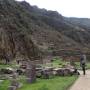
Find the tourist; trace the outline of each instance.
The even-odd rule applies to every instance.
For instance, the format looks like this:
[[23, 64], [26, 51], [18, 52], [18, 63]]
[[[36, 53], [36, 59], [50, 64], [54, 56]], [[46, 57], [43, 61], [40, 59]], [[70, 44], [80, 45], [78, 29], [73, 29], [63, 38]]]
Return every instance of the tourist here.
[[85, 71], [86, 63], [86, 55], [84, 54], [82, 54], [80, 60], [80, 66], [81, 66], [83, 71], [83, 75], [87, 74], [86, 73]]

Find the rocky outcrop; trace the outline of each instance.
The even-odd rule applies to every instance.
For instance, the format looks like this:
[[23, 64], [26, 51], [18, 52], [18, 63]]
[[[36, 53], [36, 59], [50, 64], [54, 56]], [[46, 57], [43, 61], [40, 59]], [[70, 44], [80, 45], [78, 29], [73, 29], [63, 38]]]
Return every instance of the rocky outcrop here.
[[[16, 58], [27, 58], [32, 59], [33, 56], [34, 60], [37, 55], [38, 57], [37, 52], [36, 46], [33, 43], [30, 37], [30, 36], [27, 35], [28, 28], [29, 30], [28, 24], [25, 20], [27, 19], [24, 19], [28, 17], [27, 16], [25, 9], [24, 11], [23, 9], [16, 1], [12, 0], [0, 0], [0, 58], [3, 59], [12, 60]], [[25, 13], [26, 15], [24, 15]], [[30, 30], [29, 32], [31, 32]]]

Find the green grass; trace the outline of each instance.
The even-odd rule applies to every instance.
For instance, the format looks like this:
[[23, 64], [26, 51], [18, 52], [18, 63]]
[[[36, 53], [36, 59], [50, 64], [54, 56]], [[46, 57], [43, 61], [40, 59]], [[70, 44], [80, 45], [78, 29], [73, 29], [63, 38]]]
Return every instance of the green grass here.
[[64, 61], [60, 58], [56, 57], [52, 59], [54, 60], [50, 63], [48, 63], [41, 65], [44, 67], [48, 67], [59, 68], [64, 67], [62, 66], [66, 65], [67, 62]]
[[[53, 67], [57, 67], [55, 68], [59, 67], [62, 67], [68, 63], [70, 62], [66, 62], [59, 58], [55, 58], [53, 59], [54, 61], [52, 63]], [[78, 69], [82, 69], [80, 66], [80, 62], [75, 62], [76, 68]], [[87, 61], [86, 65], [86, 69], [90, 69], [90, 62]]]
[[8, 90], [8, 86], [10, 85], [10, 81], [6, 80], [1, 83], [0, 84], [0, 90]]
[[[72, 84], [77, 78], [77, 76], [73, 76], [71, 77], [56, 77], [52, 79], [44, 80], [46, 79], [38, 79], [36, 83], [32, 84], [27, 84], [26, 81], [23, 81], [23, 87], [17, 90], [66, 90], [71, 84], [72, 86]], [[1, 90], [1, 89], [0, 88], [0, 90]]]
[[14, 68], [18, 68], [19, 66], [15, 64], [10, 64], [8, 65], [4, 64], [0, 64], [0, 69], [3, 68], [9, 68], [7, 67]]
[[[66, 77], [55, 77], [51, 79], [37, 79], [37, 82], [33, 84], [28, 84], [25, 79], [25, 77], [20, 77], [20, 82], [23, 83], [23, 87], [17, 90], [67, 90], [67, 89], [71, 84], [72, 86], [72, 82], [73, 84], [77, 78], [77, 76], [68, 76]], [[8, 80], [3, 81], [0, 85], [0, 90], [8, 90], [8, 85], [9, 87], [10, 81]], [[61, 60], [57, 59], [52, 62], [53, 67], [59, 67], [65, 64], [66, 63]], [[15, 65], [0, 65], [0, 68], [13, 67], [15, 67]]]
[[[80, 62], [75, 62], [76, 66], [78, 69], [82, 69], [80, 66]], [[87, 62], [86, 65], [86, 69], [90, 69], [90, 62]]]
[[0, 64], [0, 68], [4, 68], [11, 67], [11, 65]]
[[[17, 90], [67, 90], [68, 87], [74, 83], [77, 78], [77, 76], [72, 76], [70, 77], [55, 77], [52, 79], [37, 79], [37, 82], [33, 84], [28, 84], [25, 79], [21, 78], [23, 79], [19, 81], [21, 81], [22, 84], [23, 82], [23, 87]], [[10, 83], [10, 81], [6, 80], [4, 81], [0, 84], [0, 90], [8, 90], [8, 87]]]

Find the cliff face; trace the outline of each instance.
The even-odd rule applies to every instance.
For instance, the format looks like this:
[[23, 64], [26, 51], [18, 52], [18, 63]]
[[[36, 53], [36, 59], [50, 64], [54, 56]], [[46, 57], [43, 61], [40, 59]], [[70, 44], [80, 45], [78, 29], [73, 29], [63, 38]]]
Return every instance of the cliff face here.
[[27, 32], [29, 29], [29, 33], [31, 33], [31, 31], [29, 27], [30, 27], [28, 21], [27, 22], [28, 16], [26, 15], [28, 15], [26, 11], [22, 8], [23, 7], [19, 5], [19, 3], [13, 0], [0, 0], [0, 58], [7, 58], [11, 60], [15, 58], [27, 58], [31, 59], [32, 57], [39, 56], [35, 53], [37, 53], [36, 48]]

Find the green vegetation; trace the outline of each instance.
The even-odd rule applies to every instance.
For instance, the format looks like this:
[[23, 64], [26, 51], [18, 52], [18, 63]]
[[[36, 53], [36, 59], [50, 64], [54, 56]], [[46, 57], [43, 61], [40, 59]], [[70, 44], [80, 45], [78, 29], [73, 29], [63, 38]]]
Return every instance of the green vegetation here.
[[12, 67], [10, 65], [0, 64], [0, 69], [3, 68]]
[[[54, 58], [52, 63], [53, 67], [62, 67], [66, 65], [66, 64], [70, 62], [63, 61], [62, 59], [55, 57], [57, 58]], [[80, 62], [74, 62], [77, 69], [81, 69], [80, 64]], [[86, 69], [90, 69], [90, 62], [87, 62], [86, 65]]]
[[47, 63], [44, 65], [41, 66], [46, 67], [51, 67], [56, 68], [60, 68], [67, 64], [68, 63], [64, 61], [60, 58], [58, 57], [54, 57], [56, 58], [53, 58], [51, 63]]
[[[78, 77], [79, 76], [65, 76], [63, 77], [59, 76], [61, 77], [57, 76], [49, 79], [37, 79], [37, 82], [33, 84], [28, 84], [26, 81], [25, 76], [20, 76], [19, 79], [21, 81], [18, 81], [24, 85], [19, 89], [17, 90], [67, 90], [67, 88], [69, 88], [75, 81]], [[55, 57], [52, 61], [52, 63], [46, 64], [47, 67], [48, 66], [53, 65], [51, 66], [55, 68], [62, 67], [68, 63], [70, 62], [66, 62], [61, 59], [57, 57]], [[8, 86], [9, 86], [10, 82], [9, 80], [4, 80], [0, 85], [0, 90], [7, 90]], [[0, 67], [0, 68], [13, 67], [17, 67], [14, 65], [5, 65], [1, 64]], [[79, 62], [75, 62], [76, 67], [79, 69], [81, 69], [80, 64]], [[87, 63], [87, 68], [90, 69], [90, 63]], [[45, 66], [45, 65], [41, 65], [41, 66]]]
[[1, 83], [0, 84], [0, 90], [8, 90], [8, 86], [10, 85], [10, 81], [8, 80], [6, 80]]
[[3, 68], [18, 68], [19, 66], [15, 64], [5, 65], [7, 64], [0, 64], [0, 69]]
[[[77, 76], [73, 76], [71, 77], [54, 77], [56, 78], [45, 80], [47, 79], [38, 79], [36, 83], [32, 84], [28, 84], [25, 79], [20, 81], [22, 82], [20, 83], [23, 83], [23, 87], [17, 90], [66, 90], [69, 86], [73, 84], [77, 78]], [[6, 80], [1, 83], [3, 84], [0, 84], [0, 90], [7, 90], [8, 87], [10, 83], [10, 81]]]
[[[31, 85], [26, 83], [25, 79], [24, 81], [23, 79], [23, 87], [17, 90], [65, 90], [71, 85], [72, 85], [77, 78], [77, 76], [73, 76], [71, 77], [56, 77], [52, 79], [44, 80], [46, 79], [38, 79], [36, 83], [35, 84], [31, 84]], [[1, 89], [0, 88], [0, 90], [1, 90]]]
[[[73, 84], [78, 77], [77, 76], [73, 76], [69, 77], [71, 76], [60, 77], [58, 76], [57, 78], [57, 76], [50, 79], [37, 79], [37, 82], [33, 84], [28, 84], [26, 81], [25, 76], [20, 76], [19, 79], [21, 81], [18, 81], [24, 85], [19, 89], [17, 90], [66, 90], [69, 86]], [[0, 85], [0, 90], [7, 90], [9, 85], [10, 85], [10, 80], [4, 80]], [[58, 60], [60, 59], [55, 59], [53, 62], [53, 64], [55, 67], [59, 65], [57, 64], [63, 64], [63, 61]], [[12, 67], [12, 64], [11, 66], [7, 65], [0, 65], [0, 68], [7, 67]]]
[[62, 67], [68, 63], [64, 61], [60, 58], [58, 57], [56, 57], [54, 58], [52, 63], [54, 67]]
[[[80, 62], [75, 62], [76, 68], [81, 69], [82, 69], [80, 66]], [[87, 62], [86, 65], [86, 69], [90, 69], [90, 62]]]

